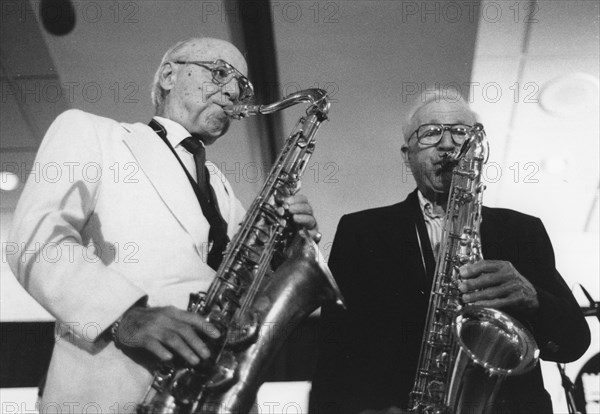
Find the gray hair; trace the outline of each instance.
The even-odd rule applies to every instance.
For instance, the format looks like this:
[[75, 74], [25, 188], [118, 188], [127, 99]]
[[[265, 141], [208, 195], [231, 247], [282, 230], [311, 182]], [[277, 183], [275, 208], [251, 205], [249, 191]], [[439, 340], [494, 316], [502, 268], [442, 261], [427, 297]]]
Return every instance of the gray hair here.
[[160, 75], [163, 67], [166, 62], [181, 59], [187, 50], [186, 50], [190, 44], [201, 39], [197, 37], [192, 37], [185, 40], [180, 41], [167, 50], [162, 59], [155, 73], [151, 89], [151, 94], [152, 102], [157, 113], [162, 106], [168, 92], [162, 88], [160, 84]]
[[460, 92], [456, 90], [442, 89], [437, 88], [435, 91], [429, 90], [425, 90], [415, 102], [410, 110], [402, 127], [403, 136], [406, 144], [409, 138], [414, 131], [414, 127], [413, 123], [415, 117], [420, 110], [432, 103], [445, 102], [458, 105], [464, 108], [473, 115], [476, 120], [479, 119], [478, 115], [470, 108], [467, 102]]

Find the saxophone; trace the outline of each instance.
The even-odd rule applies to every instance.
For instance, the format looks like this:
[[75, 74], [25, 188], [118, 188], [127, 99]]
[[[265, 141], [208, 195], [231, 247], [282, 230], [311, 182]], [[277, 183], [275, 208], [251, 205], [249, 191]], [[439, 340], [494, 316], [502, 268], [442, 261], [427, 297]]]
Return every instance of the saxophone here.
[[517, 321], [499, 310], [474, 306], [464, 306], [457, 286], [459, 281], [458, 267], [468, 263], [474, 263], [483, 259], [479, 232], [481, 220], [482, 196], [485, 187], [481, 181], [482, 169], [487, 157], [488, 149], [484, 130], [482, 124], [475, 124], [458, 152], [448, 157], [448, 163], [455, 164], [436, 267], [415, 382], [409, 397], [409, 412], [419, 414], [468, 414], [485, 413], [490, 409], [502, 381], [506, 376], [524, 374], [537, 364], [539, 352], [532, 334]]
[[322, 121], [327, 119], [330, 103], [324, 90], [310, 89], [295, 93], [280, 101], [269, 105], [236, 105], [226, 110], [228, 116], [238, 119], [251, 115], [272, 113], [302, 102], [311, 104], [286, 141], [259, 194], [250, 207], [238, 231], [224, 253], [224, 258], [208, 291], [191, 294], [188, 311], [198, 313], [221, 332], [220, 340], [206, 340], [211, 352], [211, 358], [195, 366], [172, 363], [161, 367], [154, 373], [154, 379], [136, 413], [141, 414], [246, 413], [252, 408], [258, 389], [264, 380], [264, 369], [292, 330], [306, 317], [325, 302], [335, 300], [343, 306], [342, 295], [316, 244], [303, 229], [298, 231], [289, 216], [282, 216], [277, 213], [283, 199], [296, 193], [300, 187], [300, 178], [315, 147], [315, 134]]

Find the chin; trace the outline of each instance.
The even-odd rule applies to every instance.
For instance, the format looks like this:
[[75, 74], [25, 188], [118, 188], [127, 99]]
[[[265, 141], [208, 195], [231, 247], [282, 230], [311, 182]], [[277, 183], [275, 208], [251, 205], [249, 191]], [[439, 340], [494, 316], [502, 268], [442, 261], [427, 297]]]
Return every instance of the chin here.
[[444, 194], [449, 193], [451, 185], [451, 181], [439, 180], [435, 180], [437, 181], [432, 182], [432, 190], [437, 194]]
[[220, 123], [216, 125], [212, 122], [209, 128], [202, 134], [204, 145], [209, 145], [213, 143], [227, 132], [229, 128], [229, 121], [224, 123]]
[[226, 123], [228, 124], [222, 126], [222, 127], [212, 131], [210, 135], [214, 138], [212, 139], [215, 140], [226, 134], [229, 128], [229, 123]]

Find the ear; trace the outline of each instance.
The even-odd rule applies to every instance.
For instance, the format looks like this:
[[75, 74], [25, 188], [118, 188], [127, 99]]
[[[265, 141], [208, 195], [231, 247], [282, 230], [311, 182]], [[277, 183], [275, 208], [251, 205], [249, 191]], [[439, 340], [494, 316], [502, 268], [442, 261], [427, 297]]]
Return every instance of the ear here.
[[408, 153], [409, 149], [407, 145], [405, 144], [404, 143], [401, 147], [401, 151], [403, 160], [407, 165], [409, 165], [408, 160]]
[[171, 90], [174, 86], [176, 82], [177, 78], [177, 74], [175, 73], [175, 69], [174, 65], [170, 62], [165, 62], [161, 68], [159, 75], [159, 82], [163, 90]]

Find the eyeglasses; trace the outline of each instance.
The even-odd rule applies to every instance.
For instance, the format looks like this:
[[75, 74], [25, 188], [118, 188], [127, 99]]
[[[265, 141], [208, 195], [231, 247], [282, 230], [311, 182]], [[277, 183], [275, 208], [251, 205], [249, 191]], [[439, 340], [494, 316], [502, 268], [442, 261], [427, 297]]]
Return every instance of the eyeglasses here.
[[422, 124], [409, 136], [409, 140], [415, 133], [419, 143], [423, 145], [436, 145], [440, 142], [444, 132], [449, 130], [452, 138], [455, 145], [461, 145], [465, 140], [469, 131], [473, 126], [462, 124]]
[[254, 89], [252, 84], [245, 76], [229, 63], [221, 59], [213, 61], [173, 61], [177, 64], [191, 64], [199, 66], [210, 71], [212, 75], [212, 80], [216, 85], [223, 86], [227, 84], [234, 78], [237, 80], [238, 86], [240, 91], [235, 103], [241, 103], [250, 99], [254, 94]]

